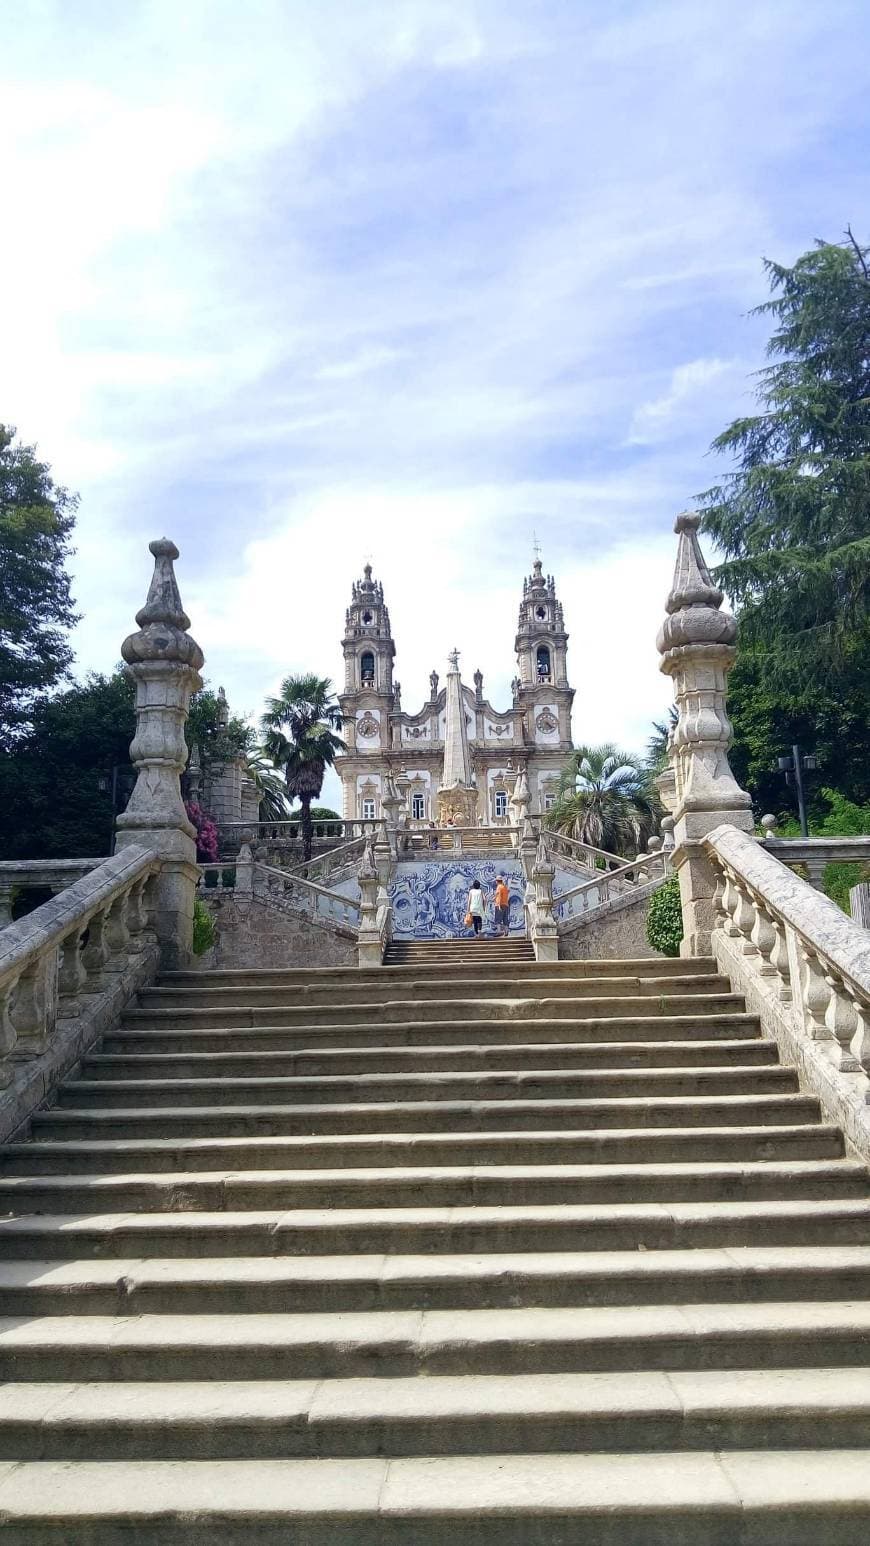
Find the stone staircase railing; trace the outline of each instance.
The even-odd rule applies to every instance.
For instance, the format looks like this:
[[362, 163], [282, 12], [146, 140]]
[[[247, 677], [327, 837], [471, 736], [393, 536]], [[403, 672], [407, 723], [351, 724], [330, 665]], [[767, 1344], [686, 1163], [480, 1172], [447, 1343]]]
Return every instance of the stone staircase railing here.
[[584, 868], [594, 871], [617, 871], [622, 869], [627, 862], [624, 856], [619, 856], [552, 830], [544, 826], [541, 831], [549, 857], [553, 859], [559, 857], [573, 861]]
[[293, 872], [253, 860], [247, 865], [241, 863], [209, 864], [202, 866], [200, 889], [208, 895], [232, 893], [237, 899], [246, 895], [256, 897], [280, 908], [303, 916], [314, 922], [331, 925], [355, 934], [359, 927], [359, 901]]
[[79, 859], [8, 861], [0, 862], [0, 929], [12, 921], [12, 909], [16, 898], [21, 892], [50, 890], [53, 895], [65, 889], [104, 862], [104, 858], [83, 858]]
[[289, 872], [322, 885], [343, 872], [349, 867], [356, 868], [365, 848], [366, 840], [365, 836], [358, 836], [314, 856], [308, 861], [296, 861], [288, 866]]
[[703, 844], [717, 879], [712, 950], [736, 991], [745, 993], [750, 1011], [759, 1014], [766, 1030], [798, 1068], [804, 1085], [819, 1096], [829, 1117], [842, 1125], [861, 1154], [870, 1158], [870, 935], [747, 833], [723, 823], [706, 837]]
[[[254, 823], [241, 821], [221, 823], [219, 830], [221, 854], [235, 854], [246, 840], [256, 849], [276, 848], [285, 853], [301, 854], [302, 845], [298, 818], [294, 819], [285, 818], [280, 820]], [[371, 833], [377, 839], [385, 829], [384, 817], [372, 818], [353, 818], [312, 822], [312, 835], [315, 845], [330, 845], [365, 838]]]
[[620, 902], [637, 900], [648, 897], [668, 876], [670, 867], [668, 855], [660, 849], [623, 863], [618, 869], [611, 869], [554, 897], [554, 914], [559, 932], [564, 933], [579, 926]]
[[158, 953], [152, 926], [152, 885], [161, 868], [161, 858], [150, 849], [132, 844], [90, 870], [21, 920], [7, 925], [0, 934], [0, 1138], [8, 1137], [44, 1098], [47, 1091], [116, 1018], [125, 1004], [156, 971]]
[[520, 828], [504, 824], [499, 826], [492, 825], [480, 826], [443, 826], [416, 828], [399, 828], [395, 830], [396, 847], [400, 855], [415, 852], [449, 853], [470, 852], [509, 852], [517, 845]]
[[818, 889], [822, 888], [824, 872], [827, 864], [856, 862], [870, 867], [870, 836], [849, 836], [794, 838], [776, 838], [773, 818], [765, 817], [761, 823], [765, 830], [764, 847], [785, 865], [805, 869], [810, 884]]

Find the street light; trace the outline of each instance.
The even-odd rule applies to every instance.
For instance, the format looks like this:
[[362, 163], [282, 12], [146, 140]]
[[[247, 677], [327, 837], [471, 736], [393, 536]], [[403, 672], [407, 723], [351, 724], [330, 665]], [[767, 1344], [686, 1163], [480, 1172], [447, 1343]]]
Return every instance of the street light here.
[[818, 768], [818, 760], [814, 755], [802, 754], [799, 746], [794, 744], [790, 754], [778, 758], [778, 768], [785, 773], [787, 783], [794, 781], [796, 791], [800, 824], [803, 837], [809, 837], [803, 778], [803, 772], [814, 771]]

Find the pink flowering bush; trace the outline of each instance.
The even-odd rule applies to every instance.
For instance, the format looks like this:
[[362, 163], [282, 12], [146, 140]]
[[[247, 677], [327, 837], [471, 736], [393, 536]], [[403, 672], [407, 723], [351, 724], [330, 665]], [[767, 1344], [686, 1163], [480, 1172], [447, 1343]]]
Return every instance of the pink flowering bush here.
[[218, 829], [214, 821], [197, 802], [189, 801], [184, 804], [187, 816], [196, 830], [197, 859], [204, 863], [215, 863], [219, 860]]

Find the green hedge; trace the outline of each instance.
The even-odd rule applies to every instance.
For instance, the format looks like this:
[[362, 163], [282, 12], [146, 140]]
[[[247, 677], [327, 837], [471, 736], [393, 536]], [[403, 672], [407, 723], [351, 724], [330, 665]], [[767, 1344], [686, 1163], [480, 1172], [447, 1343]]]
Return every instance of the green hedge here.
[[646, 937], [649, 944], [663, 955], [673, 957], [678, 956], [683, 934], [683, 928], [678, 877], [673, 876], [655, 891], [650, 899], [646, 924]]
[[194, 903], [193, 938], [193, 955], [202, 955], [214, 945], [215, 932], [214, 919], [209, 911], [200, 898], [196, 897]]

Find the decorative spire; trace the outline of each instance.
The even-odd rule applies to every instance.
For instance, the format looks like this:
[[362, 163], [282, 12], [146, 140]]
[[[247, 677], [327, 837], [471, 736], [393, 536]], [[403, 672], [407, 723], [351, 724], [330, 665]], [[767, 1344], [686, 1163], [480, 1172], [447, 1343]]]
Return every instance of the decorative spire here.
[[673, 584], [666, 603], [667, 618], [660, 629], [657, 642], [660, 653], [664, 656], [669, 650], [692, 644], [733, 645], [737, 631], [735, 620], [729, 613], [720, 611], [724, 593], [715, 586], [699, 545], [698, 532], [701, 517], [695, 512], [684, 512], [675, 519], [674, 528], [679, 537]]
[[459, 673], [459, 650], [455, 647], [448, 655], [448, 659], [451, 669], [451, 673]]
[[455, 791], [468, 793], [466, 803], [470, 811], [472, 800], [476, 807], [476, 790], [468, 740], [465, 707], [458, 662], [460, 653], [455, 648], [448, 657], [451, 668], [447, 675], [446, 692], [446, 719], [444, 739], [444, 757], [440, 792]]

